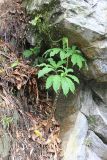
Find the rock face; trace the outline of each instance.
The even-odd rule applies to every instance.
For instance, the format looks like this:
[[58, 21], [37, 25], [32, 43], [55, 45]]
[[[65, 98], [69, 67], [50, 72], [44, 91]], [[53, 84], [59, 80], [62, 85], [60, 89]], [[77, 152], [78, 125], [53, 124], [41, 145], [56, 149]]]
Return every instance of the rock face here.
[[[77, 96], [65, 98], [60, 99], [60, 103], [58, 103], [57, 112], [57, 116], [59, 117], [61, 124], [61, 129], [63, 143], [62, 143], [64, 150], [64, 160], [107, 160], [107, 0], [61, 0], [53, 0], [45, 0], [43, 1], [31, 0], [26, 6], [27, 9], [31, 14], [37, 11], [41, 12], [46, 11], [50, 13], [49, 20], [50, 24], [57, 28], [60, 34], [69, 37], [69, 44], [76, 44], [80, 48], [87, 59], [88, 67], [88, 71], [83, 71], [84, 76], [89, 80], [93, 80], [93, 82], [84, 85], [84, 86], [80, 91]], [[53, 4], [55, 5], [51, 9], [47, 9]], [[74, 114], [75, 108], [76, 112]]]
[[[88, 137], [87, 135], [86, 144], [88, 141], [88, 149], [86, 150], [90, 149], [90, 151], [91, 151], [97, 155], [97, 157], [101, 158], [102, 159], [107, 160], [107, 144], [106, 146], [96, 134], [95, 136], [95, 133], [91, 131], [90, 130]], [[89, 151], [88, 152], [89, 154]]]
[[84, 90], [81, 96], [82, 98], [81, 103], [82, 109], [81, 107], [81, 112], [85, 114], [88, 120], [89, 124], [89, 128], [92, 130], [102, 138], [105, 143], [107, 143], [107, 135], [106, 137], [107, 133], [107, 109], [106, 104], [102, 103], [101, 101], [95, 102], [93, 99], [91, 90], [87, 89], [85, 89], [85, 92]]
[[49, 20], [55, 27], [60, 28], [58, 32], [63, 32], [64, 35], [69, 37], [70, 44], [71, 43], [75, 43], [82, 50], [86, 57], [91, 60], [88, 63], [89, 67], [89, 71], [84, 73], [87, 78], [91, 79], [95, 79], [98, 81], [107, 81], [107, 53], [106, 55], [107, 49], [107, 1], [105, 0], [100, 1], [100, 0], [71, 0], [57, 0], [57, 4], [52, 9], [48, 11], [48, 8], [52, 3], [55, 4], [56, 0], [46, 0], [42, 1], [34, 0], [30, 0], [27, 4], [26, 6], [27, 10], [31, 13], [38, 10], [40, 11], [45, 5], [45, 11], [46, 9], [48, 13], [49, 11], [51, 16]]
[[107, 160], [107, 115], [106, 98], [107, 88], [104, 89], [104, 85], [100, 83], [100, 87], [98, 89], [98, 83], [94, 84], [90, 83], [92, 84], [83, 86], [80, 90], [77, 95], [72, 96], [70, 95], [66, 98], [60, 96], [57, 105], [57, 116], [60, 122], [61, 128], [61, 135], [62, 141], [63, 153], [64, 157], [63, 160]]
[[85, 146], [84, 144], [88, 129], [88, 123], [86, 118], [83, 114], [79, 112], [77, 115], [77, 118], [75, 123], [74, 128], [72, 131], [68, 140], [68, 142], [64, 156], [64, 160], [75, 160], [77, 159], [82, 160], [86, 160], [86, 155]]
[[32, 0], [34, 1], [30, 0], [31, 1], [27, 0], [29, 1], [25, 1], [25, 3], [27, 7], [26, 7], [29, 12], [33, 12], [33, 11], [42, 9], [43, 5], [47, 5], [51, 3], [50, 2], [53, 0], [43, 0], [45, 1], [41, 0]]

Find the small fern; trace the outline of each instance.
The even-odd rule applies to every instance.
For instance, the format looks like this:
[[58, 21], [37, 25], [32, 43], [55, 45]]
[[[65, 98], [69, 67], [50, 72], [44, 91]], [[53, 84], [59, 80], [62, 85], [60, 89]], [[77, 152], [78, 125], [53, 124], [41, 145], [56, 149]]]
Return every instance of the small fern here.
[[[47, 76], [46, 83], [46, 89], [53, 87], [53, 89], [57, 94], [59, 90], [62, 89], [64, 95], [66, 95], [70, 92], [69, 91], [73, 93], [75, 92], [75, 83], [78, 83], [79, 85], [79, 79], [74, 74], [74, 69], [68, 66], [68, 62], [71, 62], [73, 68], [74, 64], [76, 66], [80, 69], [83, 67], [86, 62], [85, 58], [83, 57], [81, 53], [76, 47], [77, 46], [68, 47], [68, 38], [64, 37], [62, 40], [63, 44], [63, 47], [61, 48], [54, 48], [47, 50], [44, 54], [45, 58], [47, 58], [47, 63], [43, 63], [39, 65], [37, 65], [41, 68], [42, 68], [38, 73], [38, 78]], [[59, 61], [57, 61], [54, 59], [59, 59]], [[57, 58], [56, 57], [57, 55]]]

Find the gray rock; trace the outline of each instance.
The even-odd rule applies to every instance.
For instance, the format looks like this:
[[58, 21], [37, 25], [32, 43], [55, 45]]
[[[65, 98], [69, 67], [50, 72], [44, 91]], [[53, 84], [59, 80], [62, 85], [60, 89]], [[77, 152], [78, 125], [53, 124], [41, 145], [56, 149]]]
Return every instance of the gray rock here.
[[87, 150], [87, 156], [86, 160], [101, 160], [101, 158], [97, 156], [97, 154], [93, 152], [93, 151], [88, 148], [87, 148], [86, 152]]
[[32, 12], [36, 10], [40, 10], [41, 9], [43, 5], [45, 5], [49, 4], [52, 0], [27, 0], [29, 1], [25, 1], [25, 3], [27, 11], [32, 13]]
[[70, 133], [68, 141], [65, 152], [64, 153], [64, 160], [86, 160], [86, 155], [85, 146], [84, 144], [88, 129], [88, 125], [86, 117], [81, 113], [79, 112], [77, 116], [77, 118], [73, 129], [72, 130], [71, 135]]
[[[81, 0], [57, 0], [58, 6], [57, 4], [50, 10], [46, 7], [47, 12], [51, 15], [49, 20], [50, 24], [52, 22], [53, 26], [57, 27], [62, 33], [68, 37], [71, 44], [74, 43], [82, 50], [86, 57], [87, 57], [91, 60], [88, 63], [89, 67], [89, 71], [85, 71], [85, 75], [90, 79], [95, 79], [98, 81], [107, 81], [107, 29], [107, 1], [105, 0], [99, 1], [101, 0], [85, 0], [87, 1]], [[45, 0], [44, 1], [40, 0], [29, 0], [31, 1], [24, 0], [27, 1], [26, 9], [31, 12], [43, 9], [44, 4], [51, 5], [52, 2], [55, 5], [56, 0]]]
[[[88, 141], [88, 146], [92, 153], [93, 151], [95, 153], [94, 155], [95, 157], [95, 154], [98, 156], [97, 159], [98, 159], [99, 156], [101, 159], [102, 160], [107, 160], [107, 145], [104, 144], [101, 140], [94, 132], [90, 131], [88, 136], [86, 140], [87, 143]], [[89, 153], [90, 151], [88, 150], [88, 154], [91, 154]], [[91, 158], [90, 160], [92, 160]], [[96, 160], [95, 158], [94, 160]], [[92, 157], [92, 154], [91, 155]]]
[[85, 90], [81, 92], [81, 112], [86, 115], [89, 123], [89, 128], [95, 132], [106, 142], [107, 142], [107, 107], [103, 104], [105, 103], [99, 103], [99, 106], [93, 99], [92, 94], [90, 89], [86, 88]]
[[104, 102], [106, 106], [107, 104], [107, 83], [91, 83], [91, 87], [92, 89], [95, 93], [103, 102], [103, 104]]

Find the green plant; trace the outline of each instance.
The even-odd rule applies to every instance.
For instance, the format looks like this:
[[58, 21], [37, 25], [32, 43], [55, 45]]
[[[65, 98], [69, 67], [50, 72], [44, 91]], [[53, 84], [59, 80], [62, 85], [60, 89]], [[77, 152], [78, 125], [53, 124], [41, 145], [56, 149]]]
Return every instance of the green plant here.
[[[80, 69], [79, 70], [83, 67], [86, 62], [85, 58], [83, 57], [81, 53], [76, 47], [77, 46], [68, 47], [68, 38], [64, 37], [62, 40], [63, 44], [63, 47], [61, 48], [54, 48], [47, 50], [44, 54], [45, 58], [47, 58], [47, 63], [43, 63], [39, 65], [38, 66], [42, 68], [38, 73], [38, 78], [47, 76], [46, 83], [46, 89], [48, 89], [51, 87], [53, 87], [54, 90], [57, 94], [59, 90], [62, 89], [64, 95], [67, 95], [69, 92], [70, 90], [73, 94], [75, 91], [75, 82], [78, 83], [79, 83], [79, 79], [74, 74], [73, 66], [76, 66]], [[72, 65], [72, 66], [69, 66], [69, 63], [73, 64]]]
[[40, 48], [38, 47], [34, 47], [36, 48], [31, 48], [27, 50], [26, 49], [23, 53], [23, 57], [28, 58], [29, 58], [33, 55], [38, 56], [39, 52], [40, 52]]
[[47, 13], [47, 12], [43, 14], [45, 15], [39, 14], [37, 14], [34, 19], [30, 21], [30, 23], [33, 27], [34, 26], [41, 36], [43, 36], [43, 34], [48, 35], [49, 33], [49, 32], [51, 25], [50, 26]]
[[12, 123], [13, 119], [12, 117], [3, 116], [2, 121], [1, 119], [2, 123], [2, 124], [4, 128], [5, 129], [10, 127], [8, 126]]
[[87, 119], [88, 119], [88, 123], [91, 125], [95, 125], [96, 123], [96, 119], [94, 115], [90, 115]]

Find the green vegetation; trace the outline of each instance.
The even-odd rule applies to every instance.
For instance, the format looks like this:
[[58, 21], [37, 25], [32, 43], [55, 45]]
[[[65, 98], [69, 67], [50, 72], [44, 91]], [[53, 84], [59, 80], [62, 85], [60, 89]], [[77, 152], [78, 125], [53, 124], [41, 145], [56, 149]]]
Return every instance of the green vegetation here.
[[[75, 47], [77, 46], [72, 46], [71, 49], [68, 45], [68, 38], [64, 37], [62, 40], [62, 48], [55, 48], [49, 49], [45, 52], [43, 56], [45, 60], [45, 62], [41, 64], [37, 65], [40, 69], [38, 73], [38, 78], [44, 77], [45, 79], [46, 77], [46, 89], [53, 87], [53, 90], [57, 93], [61, 88], [62, 90], [64, 95], [67, 95], [69, 92], [70, 90], [73, 94], [75, 91], [75, 83], [78, 83], [79, 85], [79, 80], [77, 76], [74, 73], [74, 71], [73, 66], [74, 66], [78, 67], [79, 71], [86, 63], [86, 62], [85, 58], [82, 55], [80, 51]], [[36, 53], [36, 54], [40, 51], [36, 48], [35, 48], [33, 49], [32, 49], [24, 51], [23, 55], [27, 58]]]
[[[58, 43], [58, 42], [62, 42], [62, 47], [54, 48], [53, 47], [53, 45], [50, 45], [52, 48], [47, 50], [43, 55], [42, 57], [39, 56], [40, 50], [40, 48], [36, 47], [33, 49], [28, 50], [24, 51], [23, 56], [26, 58], [28, 58], [32, 56], [32, 55], [36, 55], [36, 60], [37, 58], [37, 57], [42, 59], [41, 63], [34, 63], [35, 66], [40, 68], [39, 72], [38, 73], [38, 78], [42, 78], [41, 77], [45, 78], [46, 82], [46, 89], [50, 89], [52, 87], [55, 92], [57, 93], [62, 89], [64, 95], [66, 95], [70, 92], [74, 93], [76, 89], [75, 85], [77, 84], [75, 83], [79, 84], [79, 80], [77, 76], [75, 75], [74, 70], [74, 66], [78, 68], [78, 70], [79, 70], [86, 65], [86, 61], [81, 52], [77, 48], [76, 46], [69, 47], [68, 44], [68, 38], [65, 37], [57, 41], [53, 41], [50, 35], [52, 25], [48, 23], [48, 17], [46, 13], [43, 15], [39, 13], [30, 23], [31, 25], [35, 27], [37, 31], [40, 35], [45, 36], [47, 35], [48, 40], [52, 42], [50, 43], [54, 43], [54, 45], [59, 46]], [[43, 17], [47, 16], [46, 17], [46, 18]]]
[[95, 125], [96, 123], [96, 119], [94, 115], [90, 115], [88, 118], [88, 123], [91, 125]]
[[6, 115], [2, 118], [1, 122], [2, 120], [2, 124], [4, 129], [9, 128], [9, 125], [12, 123], [13, 119], [12, 117], [7, 117]]
[[[75, 82], [78, 83], [79, 83], [79, 79], [75, 76], [73, 68], [73, 66], [77, 66], [79, 70], [83, 67], [86, 62], [85, 58], [84, 58], [81, 53], [77, 48], [76, 50], [76, 46], [68, 47], [68, 38], [62, 38], [63, 46], [62, 48], [54, 48], [47, 50], [44, 54], [45, 58], [47, 58], [47, 63], [43, 63], [39, 65], [38, 66], [42, 68], [38, 73], [38, 78], [47, 76], [46, 83], [46, 89], [49, 89], [50, 87], [54, 87], [53, 88], [56, 93], [62, 88], [63, 94], [66, 95], [71, 91], [73, 94], [75, 91]], [[69, 63], [71, 64], [69, 67]]]
[[32, 56], [33, 55], [38, 56], [38, 55], [40, 52], [40, 48], [38, 47], [34, 47], [36, 48], [30, 48], [29, 50], [25, 50], [23, 53], [23, 57], [28, 58]]

